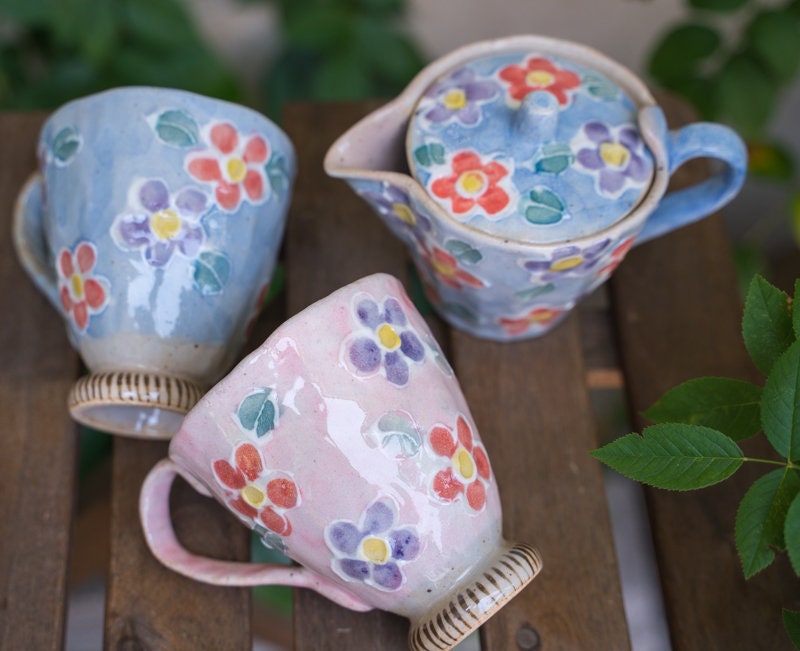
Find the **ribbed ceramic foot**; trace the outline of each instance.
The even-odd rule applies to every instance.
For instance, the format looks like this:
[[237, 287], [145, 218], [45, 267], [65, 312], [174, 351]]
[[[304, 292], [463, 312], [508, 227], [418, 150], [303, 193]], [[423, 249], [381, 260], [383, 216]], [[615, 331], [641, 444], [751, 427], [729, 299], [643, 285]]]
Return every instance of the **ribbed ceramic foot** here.
[[198, 385], [188, 380], [168, 375], [146, 372], [107, 372], [90, 374], [79, 379], [73, 386], [68, 398], [68, 405], [72, 417], [80, 423], [106, 432], [135, 437], [155, 439], [169, 439], [177, 432], [185, 414], [197, 403], [203, 393]]
[[443, 602], [423, 618], [413, 621], [409, 637], [409, 646], [412, 651], [440, 651], [451, 649], [487, 620], [523, 589], [541, 570], [542, 562], [538, 550], [524, 543], [511, 545], [485, 568], [451, 595], [449, 601]]

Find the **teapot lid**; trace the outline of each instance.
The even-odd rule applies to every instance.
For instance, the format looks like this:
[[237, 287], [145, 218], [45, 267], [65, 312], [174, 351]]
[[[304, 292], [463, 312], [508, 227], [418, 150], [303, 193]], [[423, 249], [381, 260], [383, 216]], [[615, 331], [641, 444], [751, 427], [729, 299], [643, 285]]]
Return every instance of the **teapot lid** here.
[[446, 73], [429, 86], [418, 101], [408, 127], [406, 146], [410, 171], [431, 198], [455, 220], [498, 237], [533, 243], [553, 243], [571, 240], [606, 229], [630, 213], [648, 191], [654, 172], [654, 160], [638, 129], [637, 107], [625, 91], [602, 73], [566, 57], [525, 50], [515, 50], [473, 59]]

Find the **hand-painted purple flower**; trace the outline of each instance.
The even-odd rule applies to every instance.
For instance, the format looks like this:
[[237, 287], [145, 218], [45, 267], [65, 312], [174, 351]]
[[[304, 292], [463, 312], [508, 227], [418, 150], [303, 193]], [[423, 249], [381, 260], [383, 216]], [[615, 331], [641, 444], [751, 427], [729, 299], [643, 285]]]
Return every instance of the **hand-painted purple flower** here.
[[420, 241], [424, 233], [432, 230], [431, 221], [412, 207], [410, 199], [406, 193], [392, 184], [384, 182], [380, 192], [368, 190], [360, 194], [390, 225], [398, 228], [401, 232], [410, 231], [415, 240]]
[[534, 272], [536, 279], [546, 282], [567, 276], [577, 276], [588, 275], [592, 270], [602, 259], [602, 255], [611, 242], [608, 238], [582, 249], [573, 245], [566, 246], [555, 249], [550, 259], [544, 260], [528, 260], [523, 262], [523, 266], [526, 270]]
[[118, 216], [112, 228], [112, 236], [119, 246], [128, 249], [143, 249], [144, 258], [151, 266], [162, 267], [167, 264], [176, 250], [185, 257], [192, 258], [197, 255], [204, 239], [204, 231], [197, 221], [207, 207], [207, 197], [201, 190], [191, 187], [185, 187], [172, 197], [164, 182], [158, 179], [149, 179], [134, 191], [131, 211]]
[[481, 117], [480, 102], [490, 99], [498, 93], [499, 87], [494, 81], [477, 79], [474, 70], [465, 67], [459, 69], [433, 85], [431, 89], [426, 93], [426, 98], [435, 100], [435, 105], [423, 115], [433, 122], [445, 122], [453, 118], [467, 125], [476, 125]]
[[615, 128], [611, 128], [600, 122], [590, 122], [585, 124], [572, 144], [573, 151], [577, 151], [576, 158], [576, 168], [580, 171], [595, 175], [597, 192], [615, 199], [627, 188], [640, 186], [649, 180], [652, 170], [652, 163], [645, 150], [644, 144], [636, 130], [631, 126], [625, 125]]
[[402, 564], [412, 561], [419, 555], [421, 547], [418, 535], [411, 527], [393, 528], [396, 519], [397, 507], [391, 499], [383, 498], [374, 502], [364, 510], [359, 526], [350, 521], [340, 520], [332, 523], [326, 528], [325, 535], [326, 543], [334, 555], [332, 566], [335, 572], [344, 579], [360, 581], [382, 590], [397, 590], [403, 583]]
[[410, 368], [407, 360], [422, 362], [426, 354], [424, 346], [408, 321], [397, 299], [389, 297], [380, 305], [371, 298], [364, 298], [356, 305], [356, 317], [370, 334], [355, 337], [349, 347], [348, 353], [350, 361], [357, 370], [366, 373], [374, 373], [383, 366], [387, 379], [397, 386], [405, 386], [409, 380]]

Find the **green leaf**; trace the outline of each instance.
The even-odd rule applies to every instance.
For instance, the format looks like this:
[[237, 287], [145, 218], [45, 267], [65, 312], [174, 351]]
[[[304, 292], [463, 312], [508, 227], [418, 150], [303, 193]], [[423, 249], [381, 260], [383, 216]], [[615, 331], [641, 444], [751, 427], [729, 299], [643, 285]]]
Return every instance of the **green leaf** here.
[[[795, 281], [793, 301], [792, 302], [792, 315], [793, 331], [796, 339], [800, 339], [800, 279]], [[800, 209], [800, 196], [797, 200], [798, 204], [798, 208]], [[799, 209], [797, 213], [800, 213]]]
[[[792, 197], [790, 205], [790, 222], [792, 234], [796, 245], [800, 248], [800, 192]], [[800, 330], [796, 329], [797, 337], [800, 338]], [[798, 297], [797, 291], [794, 297]]]
[[649, 65], [649, 72], [656, 79], [672, 88], [672, 82], [684, 79], [694, 74], [703, 61], [707, 59], [717, 51], [723, 41], [718, 32], [706, 25], [694, 24], [688, 24], [676, 27], [665, 35], [651, 55]]
[[800, 612], [791, 611], [783, 608], [782, 612], [782, 616], [785, 629], [796, 649], [800, 649]]
[[536, 171], [545, 173], [558, 174], [567, 169], [574, 161], [574, 155], [570, 147], [564, 144], [551, 144], [543, 147], [541, 152], [536, 161], [535, 166]]
[[531, 301], [554, 290], [556, 286], [552, 283], [547, 283], [542, 285], [538, 285], [529, 289], [517, 291], [514, 295], [515, 299], [523, 303]]
[[220, 293], [228, 282], [230, 276], [231, 266], [230, 262], [226, 255], [220, 252], [212, 251], [205, 251], [199, 255], [195, 261], [194, 270], [194, 283], [196, 288], [204, 295], [214, 295]]
[[565, 204], [557, 195], [550, 190], [545, 188], [539, 188], [531, 191], [529, 195], [529, 201], [526, 201], [527, 206], [524, 213], [527, 221], [536, 224], [551, 224], [556, 223], [564, 217]]
[[291, 11], [284, 15], [285, 21], [286, 39], [296, 46], [307, 48], [317, 51], [342, 52], [347, 45], [351, 41], [353, 21], [348, 8], [339, 3], [328, 3], [312, 6], [307, 3], [297, 3], [302, 5], [302, 10]]
[[783, 82], [791, 81], [797, 72], [800, 61], [800, 18], [793, 11], [785, 10], [766, 10], [759, 13], [753, 18], [746, 31], [745, 38], [748, 45], [771, 75]]
[[77, 153], [80, 147], [82, 141], [79, 132], [73, 127], [65, 127], [58, 132], [54, 139], [52, 149], [54, 157], [58, 163], [63, 165], [70, 161]]
[[277, 406], [272, 398], [273, 390], [268, 387], [246, 397], [239, 406], [237, 410], [237, 415], [241, 424], [246, 430], [254, 431], [259, 438], [264, 436], [275, 428], [277, 421]]
[[742, 500], [737, 512], [735, 537], [737, 550], [743, 567], [745, 578], [749, 578], [769, 565], [774, 559], [773, 547], [780, 549], [784, 548], [784, 527], [789, 506], [800, 491], [800, 479], [795, 471], [783, 467], [758, 479], [747, 492]]
[[749, 0], [689, 0], [689, 5], [697, 9], [701, 9], [713, 11], [733, 11], [747, 4]]
[[737, 54], [730, 58], [719, 70], [714, 87], [714, 100], [719, 120], [727, 122], [748, 138], [760, 136], [778, 104], [778, 92], [780, 84], [766, 75], [758, 62], [745, 54]]
[[800, 461], [800, 341], [793, 344], [775, 363], [765, 383], [762, 399], [761, 412], [762, 425], [765, 435], [777, 452], [792, 461]]
[[289, 173], [285, 157], [279, 154], [275, 154], [270, 159], [266, 167], [266, 173], [270, 183], [270, 187], [277, 197], [282, 197], [289, 189]]
[[743, 454], [738, 445], [722, 433], [707, 427], [684, 424], [658, 424], [645, 429], [642, 435], [631, 433], [589, 454], [631, 479], [660, 488], [675, 490], [690, 490], [705, 487], [722, 481], [732, 475], [743, 463]]
[[196, 145], [199, 141], [199, 129], [196, 122], [192, 116], [183, 110], [167, 110], [160, 114], [157, 119], [154, 128], [159, 138], [165, 143], [177, 147], [184, 148]]
[[784, 539], [788, 556], [796, 574], [800, 577], [800, 496], [795, 496], [787, 511], [784, 530]]
[[411, 457], [417, 453], [422, 443], [422, 439], [413, 422], [406, 416], [394, 413], [389, 413], [380, 418], [378, 422], [378, 428], [381, 432], [381, 447], [393, 456], [402, 457]]
[[752, 280], [746, 296], [742, 326], [744, 342], [749, 354], [760, 371], [767, 375], [777, 359], [789, 346], [793, 341], [792, 321], [789, 309], [789, 298], [787, 294], [771, 284], [761, 276], [755, 276]]
[[448, 240], [445, 244], [445, 249], [454, 256], [457, 260], [473, 264], [480, 262], [483, 257], [479, 251], [467, 243], [459, 240]]
[[761, 387], [747, 382], [726, 378], [711, 377], [690, 380], [672, 389], [643, 414], [655, 423], [676, 422], [707, 426], [720, 431], [736, 441], [755, 435], [761, 428], [760, 411]]
[[445, 148], [439, 143], [429, 143], [416, 148], [413, 153], [415, 159], [419, 165], [426, 168], [435, 164], [440, 165], [445, 163]]

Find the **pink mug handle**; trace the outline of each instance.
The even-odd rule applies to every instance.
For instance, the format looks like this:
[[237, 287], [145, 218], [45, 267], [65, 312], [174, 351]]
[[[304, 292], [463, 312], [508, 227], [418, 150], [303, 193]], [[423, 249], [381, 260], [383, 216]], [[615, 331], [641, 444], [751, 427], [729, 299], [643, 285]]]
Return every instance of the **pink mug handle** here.
[[367, 611], [373, 608], [333, 582], [302, 566], [286, 566], [278, 564], [250, 563], [217, 560], [193, 554], [184, 548], [176, 538], [172, 524], [169, 509], [169, 494], [175, 476], [179, 474], [204, 495], [209, 494], [194, 478], [188, 477], [171, 459], [164, 459], [154, 466], [145, 479], [140, 495], [139, 508], [145, 539], [150, 550], [159, 561], [170, 569], [190, 578], [210, 584], [226, 586], [237, 586], [282, 585], [312, 589], [340, 605], [356, 611]]

